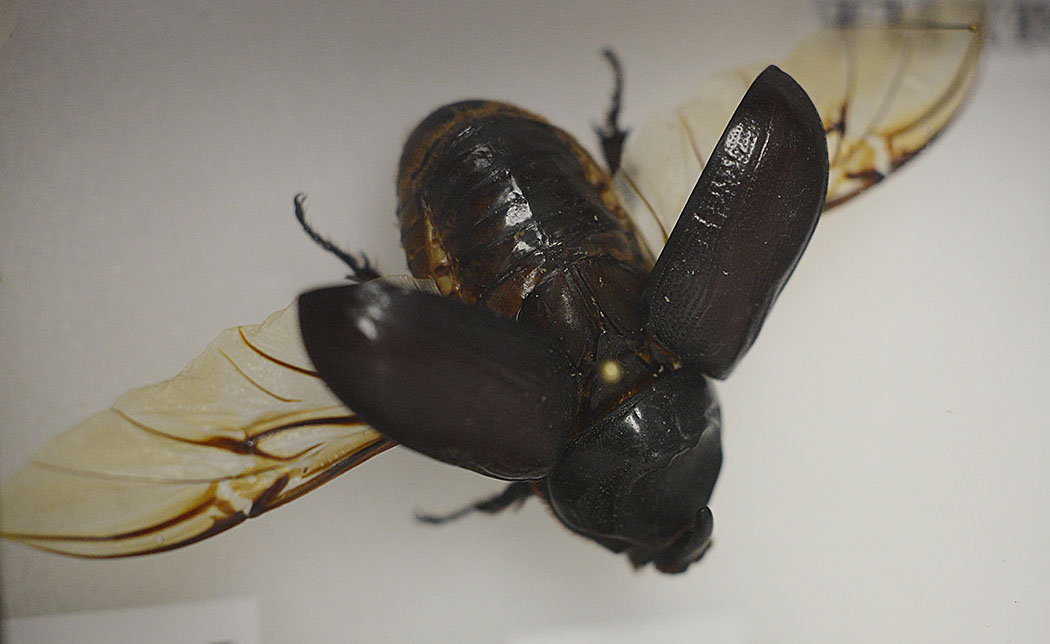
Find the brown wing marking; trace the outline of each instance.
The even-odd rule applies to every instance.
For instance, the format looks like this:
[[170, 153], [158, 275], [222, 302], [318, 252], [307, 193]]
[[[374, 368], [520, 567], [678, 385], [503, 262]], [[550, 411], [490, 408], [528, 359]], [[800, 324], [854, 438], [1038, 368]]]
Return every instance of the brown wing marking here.
[[[184, 511], [159, 522], [129, 531], [104, 534], [30, 534], [5, 532], [3, 536], [46, 551], [88, 558], [111, 558], [158, 553], [186, 546], [215, 535], [298, 497], [397, 444], [381, 437], [358, 451], [347, 455], [304, 484], [289, 488], [291, 477], [284, 473], [262, 490], [247, 512], [229, 499], [229, 490], [219, 482], [209, 483], [205, 491], [187, 503]], [[190, 532], [184, 539], [170, 540], [166, 534]], [[205, 524], [204, 528], [198, 531], [184, 531], [185, 526], [192, 526], [198, 523]]]
[[[848, 94], [843, 98], [837, 117], [828, 126], [831, 173], [826, 209], [845, 202], [877, 183], [912, 159], [936, 139], [958, 112], [972, 87], [983, 42], [984, 16], [979, 9], [955, 8], [942, 19], [906, 15], [898, 25], [878, 30], [872, 28], [843, 31], [843, 46], [846, 52]], [[855, 105], [867, 105], [867, 117], [856, 117]]]

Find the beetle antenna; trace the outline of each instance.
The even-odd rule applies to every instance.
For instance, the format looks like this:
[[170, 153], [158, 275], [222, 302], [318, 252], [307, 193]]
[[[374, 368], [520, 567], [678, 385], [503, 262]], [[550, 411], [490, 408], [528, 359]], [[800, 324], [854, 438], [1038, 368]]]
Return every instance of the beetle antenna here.
[[328, 239], [319, 234], [306, 220], [305, 211], [306, 194], [300, 192], [295, 195], [293, 199], [296, 219], [310, 238], [323, 249], [335, 255], [349, 267], [351, 272], [346, 276], [350, 281], [363, 282], [380, 277], [379, 273], [374, 268], [365, 254], [361, 252], [359, 260], [351, 254], [343, 250]]
[[415, 518], [420, 522], [437, 525], [456, 520], [476, 511], [491, 514], [495, 514], [513, 505], [520, 506], [532, 493], [532, 487], [527, 482], [515, 482], [509, 484], [503, 491], [493, 496], [481, 500], [447, 514], [441, 515], [426, 514], [417, 512]]
[[619, 115], [621, 110], [624, 82], [624, 75], [622, 66], [618, 57], [612, 48], [607, 47], [602, 50], [602, 54], [609, 63], [612, 69], [614, 77], [614, 89], [604, 125], [595, 126], [594, 129], [599, 138], [608, 169], [610, 174], [615, 173], [620, 164], [624, 142], [628, 132], [619, 126]]

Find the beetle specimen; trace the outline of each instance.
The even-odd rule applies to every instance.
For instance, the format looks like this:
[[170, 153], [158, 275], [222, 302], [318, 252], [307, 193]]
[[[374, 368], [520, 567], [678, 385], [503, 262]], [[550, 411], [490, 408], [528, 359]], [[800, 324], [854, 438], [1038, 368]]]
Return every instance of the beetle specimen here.
[[[879, 92], [875, 106], [851, 93], [827, 94], [795, 71], [819, 109], [782, 73], [770, 69], [756, 83], [718, 144], [701, 145], [693, 135], [710, 131], [700, 127], [671, 145], [641, 128], [624, 152], [621, 170], [610, 177], [567, 135], [522, 109], [486, 102], [459, 103], [434, 112], [412, 135], [402, 159], [399, 192], [402, 232], [413, 273], [432, 280], [377, 281], [314, 291], [260, 325], [226, 331], [176, 379], [127, 394], [52, 443], [4, 487], [4, 535], [47, 549], [86, 556], [116, 556], [165, 550], [201, 539], [286, 502], [399, 442], [434, 457], [512, 482], [503, 494], [477, 506], [492, 511], [536, 492], [568, 527], [641, 564], [679, 572], [704, 553], [713, 527], [708, 501], [720, 464], [718, 410], [707, 376], [725, 377], [748, 347], [813, 230], [827, 179], [825, 140], [831, 140], [832, 200], [839, 201], [895, 167], [939, 131], [962, 97], [973, 68], [973, 34], [963, 34], [961, 54], [928, 84], [916, 126], [880, 131], [881, 121], [897, 125], [896, 101]], [[660, 162], [653, 180], [646, 150], [686, 150], [692, 166], [680, 171]], [[658, 185], [664, 179], [691, 174], [684, 192]], [[618, 130], [612, 117], [607, 158], [615, 162]], [[894, 97], [914, 86], [890, 72]], [[847, 83], [874, 86], [850, 66]], [[357, 277], [371, 277], [369, 267], [349, 262]], [[922, 134], [899, 150], [900, 133]], [[411, 289], [437, 290], [469, 303]], [[694, 155], [715, 149], [706, 165]]]

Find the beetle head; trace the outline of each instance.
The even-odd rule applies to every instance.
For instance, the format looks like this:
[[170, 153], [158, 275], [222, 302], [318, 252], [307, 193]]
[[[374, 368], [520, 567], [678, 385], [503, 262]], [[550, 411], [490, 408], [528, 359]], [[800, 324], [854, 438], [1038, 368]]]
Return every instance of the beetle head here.
[[721, 465], [720, 414], [713, 391], [702, 372], [687, 368], [666, 372], [640, 391], [590, 425], [571, 441], [564, 455], [546, 481], [546, 493], [555, 514], [569, 529], [592, 539], [615, 552], [625, 552], [637, 567], [651, 562], [662, 572], [682, 572], [706, 552], [714, 523], [707, 505]]

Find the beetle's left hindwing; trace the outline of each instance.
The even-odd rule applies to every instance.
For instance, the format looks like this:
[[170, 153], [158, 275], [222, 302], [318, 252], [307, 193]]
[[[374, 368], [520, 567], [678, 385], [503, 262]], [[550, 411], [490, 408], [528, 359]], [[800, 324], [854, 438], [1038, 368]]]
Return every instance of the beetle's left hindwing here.
[[[114, 557], [164, 551], [209, 537], [293, 499], [394, 445], [343, 405], [318, 376], [305, 351], [300, 334], [297, 308], [294, 304], [269, 316], [262, 324], [225, 329], [197, 358], [172, 379], [123, 394], [110, 408], [92, 416], [50, 441], [2, 487], [0, 535], [41, 549], [87, 557]], [[406, 278], [394, 282], [405, 287], [433, 290], [433, 284]]]

